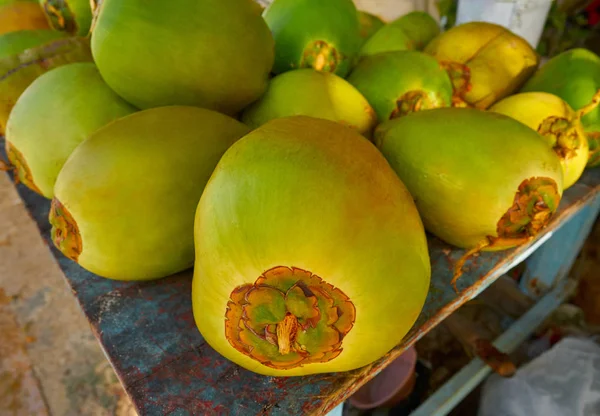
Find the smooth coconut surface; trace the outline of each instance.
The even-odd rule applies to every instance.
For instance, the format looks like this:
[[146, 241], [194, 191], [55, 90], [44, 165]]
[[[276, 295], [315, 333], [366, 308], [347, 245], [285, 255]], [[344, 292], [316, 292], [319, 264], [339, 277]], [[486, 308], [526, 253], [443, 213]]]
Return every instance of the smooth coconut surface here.
[[586, 167], [595, 167], [600, 165], [600, 123], [598, 124], [593, 124], [585, 128], [585, 132], [588, 142], [590, 153], [588, 162]]
[[86, 269], [103, 277], [124, 280], [146, 280], [164, 277], [191, 267], [194, 259], [193, 225], [195, 210], [205, 185], [219, 159], [229, 146], [249, 131], [248, 127], [225, 115], [209, 110], [193, 107], [171, 106], [141, 111], [119, 119], [97, 131], [76, 149], [66, 162], [57, 179], [49, 219], [52, 226], [52, 240], [63, 253]]
[[7, 154], [11, 163], [16, 169], [19, 179], [27, 186], [48, 198], [53, 198], [56, 178], [67, 159], [76, 147], [97, 130], [112, 121], [138, 110], [120, 97], [105, 84], [94, 63], [73, 63], [56, 68], [42, 75], [31, 84], [19, 98], [11, 113], [7, 124], [6, 139]]
[[195, 223], [196, 258], [192, 294], [195, 321], [205, 340], [222, 355], [249, 370], [265, 375], [296, 376], [322, 372], [345, 371], [363, 366], [381, 357], [402, 340], [421, 311], [429, 286], [430, 266], [425, 233], [411, 196], [374, 145], [352, 129], [331, 121], [301, 116], [274, 120], [251, 132], [228, 150], [215, 169], [198, 206]]
[[149, 2], [145, 0], [103, 0], [99, 7], [93, 28], [91, 40], [93, 57], [104, 79], [117, 93], [137, 107], [142, 109], [170, 105], [188, 105], [206, 108], [233, 115], [260, 97], [266, 89], [274, 57], [273, 38], [261, 14], [261, 8], [252, 0], [194, 0], [166, 2]]
[[560, 158], [563, 171], [563, 189], [567, 189], [577, 181], [585, 169], [589, 156], [589, 147], [581, 123], [580, 118], [565, 101], [555, 95], [541, 92], [532, 92], [513, 95], [502, 100], [490, 107], [490, 111], [507, 115], [525, 124], [542, 135]]
[[360, 53], [361, 56], [369, 56], [383, 52], [403, 50], [422, 50], [433, 38], [439, 34], [440, 30], [438, 23], [432, 16], [425, 12], [417, 11], [407, 14], [387, 24], [375, 33], [362, 47]]
[[347, 79], [371, 104], [375, 110], [381, 122], [407, 114], [411, 112], [441, 107], [449, 107], [452, 103], [453, 87], [449, 76], [434, 58], [421, 52], [415, 51], [393, 51], [376, 54], [362, 59]]
[[356, 88], [342, 78], [332, 73], [321, 72], [308, 68], [285, 72], [272, 79], [266, 92], [260, 99], [245, 110], [242, 116], [242, 121], [252, 128], [256, 128], [275, 118], [297, 115], [303, 115], [322, 118], [339, 122], [354, 128], [362, 134], [370, 135], [377, 122], [376, 114], [369, 103]]
[[[0, 135], [5, 132], [6, 123], [13, 107], [20, 96], [33, 81], [41, 75], [55, 68], [69, 63], [82, 62], [92, 62], [88, 39], [72, 37], [58, 39], [32, 47], [19, 54], [0, 58], [0, 72], [1, 76], [0, 85]], [[41, 61], [44, 65], [37, 65]]]
[[21, 30], [0, 35], [0, 59], [2, 59], [22, 52], [28, 49], [56, 39], [62, 38], [67, 36], [63, 33], [47, 29], [38, 29], [36, 30]]
[[434, 38], [440, 33], [440, 24], [429, 13], [422, 11], [414, 11], [404, 15], [396, 20], [395, 24], [402, 28], [403, 30], [409, 37], [413, 43], [413, 48], [417, 50], [421, 50]]
[[367, 41], [368, 39], [382, 27], [385, 25], [385, 22], [379, 17], [365, 11], [359, 10], [358, 12], [358, 16], [360, 31], [360, 36], [363, 42]]
[[[566, 101], [576, 111], [589, 104], [594, 96], [600, 88], [600, 57], [585, 48], [574, 48], [553, 57], [547, 62], [527, 81], [522, 90], [524, 92], [531, 92], [535, 91], [552, 93]], [[583, 117], [581, 122], [586, 126], [595, 124], [600, 125], [600, 107], [596, 107], [593, 111]]]
[[375, 132], [375, 142], [414, 197], [426, 229], [448, 243], [463, 248], [476, 248], [486, 241], [490, 248], [508, 248], [526, 241], [544, 227], [557, 208], [563, 189], [562, 169], [558, 156], [538, 134], [525, 125], [505, 115], [465, 108], [442, 108], [413, 113], [380, 125]]

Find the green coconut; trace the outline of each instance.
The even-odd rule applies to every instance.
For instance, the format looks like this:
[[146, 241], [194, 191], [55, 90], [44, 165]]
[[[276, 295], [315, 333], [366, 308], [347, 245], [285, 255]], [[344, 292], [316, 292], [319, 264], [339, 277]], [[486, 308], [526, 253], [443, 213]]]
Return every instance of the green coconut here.
[[9, 161], [15, 168], [19, 180], [31, 189], [48, 198], [53, 198], [55, 181], [64, 163], [76, 147], [95, 131], [114, 120], [132, 113], [137, 110], [111, 90], [102, 79], [94, 63], [74, 63], [56, 68], [44, 74], [35, 80], [19, 98], [10, 115], [6, 131], [6, 147]]
[[368, 12], [359, 10], [358, 12], [358, 16], [360, 28], [360, 36], [363, 43], [365, 42], [382, 27], [385, 25], [385, 22], [379, 17]]
[[596, 124], [592, 124], [584, 128], [587, 138], [589, 146], [589, 158], [587, 163], [587, 167], [595, 167], [600, 166], [600, 123]]
[[420, 314], [429, 287], [430, 265], [425, 232], [411, 196], [374, 145], [352, 129], [331, 121], [303, 116], [276, 119], [253, 131], [231, 147], [219, 162], [198, 205], [195, 223], [196, 256], [192, 292], [194, 318], [203, 337], [216, 351], [244, 368], [262, 374], [278, 376], [296, 376], [316, 373], [345, 371], [364, 366], [380, 358], [401, 341]]
[[417, 50], [423, 50], [430, 41], [440, 34], [440, 24], [431, 15], [426, 12], [420, 11], [413, 11], [399, 18], [395, 22], [395, 24], [402, 29], [413, 42], [412, 47]]
[[[537, 91], [550, 93], [558, 96], [568, 103], [574, 110], [578, 110], [588, 105], [600, 87], [600, 57], [585, 48], [576, 48], [561, 53], [552, 58], [541, 67], [527, 82], [522, 89], [523, 93]], [[600, 124], [600, 106], [581, 118], [585, 127], [592, 124]]]
[[175, 0], [167, 3], [142, 0], [105, 0], [98, 6], [97, 15], [92, 33], [92, 50], [95, 62], [108, 85], [126, 100], [141, 109], [169, 105], [184, 105], [204, 107], [228, 114], [234, 114], [261, 96], [267, 88], [268, 78], [273, 62], [273, 38], [260, 14], [260, 7], [251, 0]]
[[446, 107], [452, 105], [453, 86], [449, 76], [433, 57], [417, 51], [394, 51], [381, 53], [362, 59], [349, 76], [347, 80], [359, 90], [374, 108], [381, 122], [407, 114], [411, 112], [441, 107]]
[[387, 24], [377, 31], [362, 47], [360, 53], [361, 56], [368, 56], [383, 52], [391, 51], [412, 50], [421, 50], [435, 37], [440, 33], [440, 28], [438, 23], [432, 16], [425, 12], [419, 11], [414, 11], [403, 16]]
[[[587, 49], [576, 48], [564, 52], [552, 58], [537, 71], [528, 81], [523, 88], [522, 92], [544, 92], [557, 95], [577, 111], [590, 107], [590, 103], [597, 98], [600, 91], [600, 57]], [[590, 152], [587, 167], [593, 167], [600, 164], [598, 152], [598, 134], [600, 123], [600, 107], [597, 106], [585, 114], [581, 119], [590, 147]]]
[[[467, 108], [441, 108], [411, 114], [379, 125], [375, 133], [375, 143], [414, 197], [422, 219], [427, 230], [448, 243], [461, 248], [469, 249], [466, 256], [481, 250], [496, 250], [510, 248], [530, 241], [548, 222], [557, 208], [563, 192], [563, 178], [560, 158], [540, 135], [524, 124], [504, 115]], [[461, 261], [457, 266], [456, 278], [460, 275]]]
[[364, 135], [369, 136], [377, 121], [377, 116], [366, 99], [348, 82], [335, 74], [317, 71], [311, 68], [307, 68], [285, 72], [273, 78], [265, 95], [245, 110], [242, 116], [242, 121], [252, 128], [256, 128], [275, 118], [297, 115], [304, 115], [336, 121], [354, 128]]
[[75, 37], [61, 38], [32, 47], [20, 53], [0, 58], [0, 135], [4, 132], [9, 115], [16, 101], [29, 85], [41, 75], [57, 67], [71, 63], [80, 62], [92, 62], [92, 57], [88, 40], [83, 38]]
[[275, 41], [275, 62], [272, 71], [277, 74], [294, 69], [310, 67], [320, 71], [332, 72], [342, 77], [346, 76], [353, 64], [362, 42], [360, 34], [360, 27], [357, 9], [351, 0], [275, 0], [265, 11], [263, 16], [273, 34]]
[[45, 29], [39, 29], [37, 30], [21, 30], [0, 35], [0, 59], [2, 59], [19, 54], [26, 50], [46, 43], [57, 39], [64, 38], [65, 34], [56, 31]]
[[57, 30], [80, 36], [85, 36], [89, 33], [92, 19], [92, 15], [91, 2], [95, 0], [38, 0], [41, 6], [45, 12], [51, 27]]
[[[563, 171], [563, 190], [569, 188], [580, 178], [589, 160], [589, 146], [581, 122], [581, 118], [585, 112], [580, 110], [576, 112], [561, 98], [553, 94], [542, 92], [526, 92], [512, 95], [501, 100], [494, 104], [489, 110], [509, 116], [525, 124], [543, 136], [549, 145], [560, 158]], [[600, 100], [600, 93], [596, 101], [596, 106]], [[592, 105], [588, 111], [592, 111]]]
[[164, 277], [191, 267], [194, 260], [194, 246], [193, 227], [195, 210], [205, 185], [220, 158], [229, 146], [249, 131], [247, 127], [233, 118], [211, 110], [184, 106], [167, 106], [138, 112], [119, 119], [98, 130], [76, 148], [64, 165], [57, 179], [49, 217], [52, 228], [52, 240], [60, 251], [86, 269], [103, 277], [124, 280], [146, 280]]

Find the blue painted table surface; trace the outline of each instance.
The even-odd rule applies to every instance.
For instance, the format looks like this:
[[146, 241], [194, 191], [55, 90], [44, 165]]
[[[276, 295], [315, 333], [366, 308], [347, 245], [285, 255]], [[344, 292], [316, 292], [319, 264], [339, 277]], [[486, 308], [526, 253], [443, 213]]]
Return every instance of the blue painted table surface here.
[[[86, 271], [59, 253], [49, 241], [50, 226], [47, 220], [49, 202], [18, 184], [18, 190], [64, 273], [66, 279], [121, 381], [141, 415], [196, 415], [200, 414], [271, 415], [325, 414], [348, 397], [439, 322], [519, 262], [533, 244], [502, 252], [484, 253], [466, 263], [465, 273], [458, 282], [459, 295], [450, 286], [454, 264], [464, 252], [450, 247], [433, 237], [429, 238], [433, 274], [426, 304], [416, 323], [403, 342], [378, 361], [366, 367], [349, 372], [286, 378], [266, 377], [249, 372], [222, 357], [205, 342], [195, 327], [192, 315], [190, 292], [192, 275], [191, 271], [153, 282], [120, 282], [104, 279]], [[587, 171], [578, 182], [565, 192], [558, 213], [539, 238], [563, 225], [582, 207], [593, 202], [600, 195], [600, 168]]]

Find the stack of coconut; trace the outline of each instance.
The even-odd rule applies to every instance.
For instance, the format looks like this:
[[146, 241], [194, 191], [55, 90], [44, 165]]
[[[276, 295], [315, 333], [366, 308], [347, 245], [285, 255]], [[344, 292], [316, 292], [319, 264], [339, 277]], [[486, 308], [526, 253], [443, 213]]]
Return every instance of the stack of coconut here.
[[[236, 363], [261, 374], [291, 375], [350, 370], [375, 361], [400, 342], [419, 314], [427, 295], [431, 271], [425, 230], [470, 254], [483, 250], [502, 250], [529, 242], [551, 220], [564, 190], [577, 181], [586, 166], [598, 165], [600, 58], [581, 48], [556, 56], [539, 70], [539, 57], [526, 41], [501, 26], [480, 22], [465, 23], [442, 33], [436, 21], [424, 12], [412, 12], [389, 23], [356, 9], [351, 0], [276, 0], [265, 10], [252, 0], [104, 0], [92, 9], [89, 0], [0, 0], [0, 126], [5, 127], [7, 166], [24, 185], [52, 200], [49, 218], [56, 247], [87, 270], [109, 279], [154, 280], [195, 266], [192, 297], [196, 324], [210, 345]], [[453, 284], [461, 274], [459, 261]]]

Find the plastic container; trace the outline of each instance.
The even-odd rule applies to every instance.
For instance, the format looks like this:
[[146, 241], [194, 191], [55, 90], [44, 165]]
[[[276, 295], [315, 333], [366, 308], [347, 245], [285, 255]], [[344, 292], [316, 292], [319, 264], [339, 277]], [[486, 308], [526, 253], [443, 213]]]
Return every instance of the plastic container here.
[[355, 407], [362, 410], [371, 409], [378, 407], [392, 407], [408, 397], [411, 393], [415, 385], [416, 379], [415, 369], [417, 360], [417, 354], [414, 347], [410, 347], [399, 357], [395, 360], [370, 381], [364, 385], [349, 398], [349, 402]]
[[354, 0], [355, 5], [359, 9], [378, 16], [385, 21], [391, 21], [405, 14], [419, 9], [418, 5], [419, 1], [411, 0]]
[[482, 21], [499, 24], [509, 29], [513, 32], [524, 38], [535, 49], [538, 44], [553, 0], [459, 0], [458, 5], [456, 25], [472, 21]]

